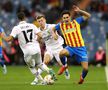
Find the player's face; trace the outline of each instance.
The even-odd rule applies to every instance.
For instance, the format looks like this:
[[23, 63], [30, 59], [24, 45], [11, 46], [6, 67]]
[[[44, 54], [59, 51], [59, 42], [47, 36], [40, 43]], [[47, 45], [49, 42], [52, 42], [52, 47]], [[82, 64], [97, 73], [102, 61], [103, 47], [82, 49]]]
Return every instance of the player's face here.
[[46, 19], [42, 17], [43, 18], [38, 19], [37, 22], [38, 22], [40, 26], [45, 26], [46, 22]]
[[63, 22], [68, 23], [70, 22], [70, 15], [68, 14], [64, 14], [62, 18]]

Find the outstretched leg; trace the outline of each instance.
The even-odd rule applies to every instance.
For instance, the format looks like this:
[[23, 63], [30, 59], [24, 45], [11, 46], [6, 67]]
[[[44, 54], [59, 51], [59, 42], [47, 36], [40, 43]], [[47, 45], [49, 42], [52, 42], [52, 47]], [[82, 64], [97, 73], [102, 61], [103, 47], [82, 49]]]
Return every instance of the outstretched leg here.
[[66, 58], [67, 60], [66, 56], [69, 56], [69, 54], [68, 50], [64, 49], [62, 49], [59, 54], [59, 56], [63, 64], [63, 66], [59, 69], [58, 74], [59, 75], [60, 75], [67, 69]]
[[81, 64], [83, 68], [80, 78], [80, 79], [78, 83], [78, 84], [82, 84], [83, 83], [86, 76], [87, 76], [88, 70], [88, 62], [81, 62]]
[[44, 82], [43, 78], [42, 77], [37, 71], [35, 67], [35, 58], [34, 60], [33, 56], [28, 56], [24, 58], [25, 61], [28, 67], [31, 72], [35, 77], [35, 78], [31, 84], [32, 85], [36, 85], [40, 83], [38, 82]]
[[[35, 60], [35, 61], [39, 68], [43, 71], [45, 71], [51, 75], [54, 80], [56, 80], [56, 77], [54, 71], [46, 66], [43, 62], [42, 64], [41, 56], [38, 52], [37, 56], [34, 56], [34, 59], [38, 58], [38, 60]], [[40, 63], [40, 61], [41, 61], [41, 62]]]

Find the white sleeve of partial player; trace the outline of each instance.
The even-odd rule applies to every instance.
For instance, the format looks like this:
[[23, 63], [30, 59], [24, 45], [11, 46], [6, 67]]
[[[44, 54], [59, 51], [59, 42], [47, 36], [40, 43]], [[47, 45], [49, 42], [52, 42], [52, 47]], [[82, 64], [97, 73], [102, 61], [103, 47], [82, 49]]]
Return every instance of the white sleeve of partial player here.
[[18, 28], [15, 26], [12, 30], [10, 35], [14, 37], [15, 38], [18, 34]]
[[56, 26], [56, 24], [51, 24], [51, 26], [52, 28]]

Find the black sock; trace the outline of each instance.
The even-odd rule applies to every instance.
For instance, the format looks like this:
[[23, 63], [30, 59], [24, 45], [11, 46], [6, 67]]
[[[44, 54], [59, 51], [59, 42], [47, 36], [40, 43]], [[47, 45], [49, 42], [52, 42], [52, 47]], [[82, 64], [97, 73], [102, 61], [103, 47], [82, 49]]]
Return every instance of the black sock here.
[[83, 70], [82, 73], [82, 78], [84, 79], [86, 76], [88, 72], [88, 70]]
[[67, 60], [65, 56], [64, 56], [60, 58], [63, 65], [66, 65], [67, 64]]

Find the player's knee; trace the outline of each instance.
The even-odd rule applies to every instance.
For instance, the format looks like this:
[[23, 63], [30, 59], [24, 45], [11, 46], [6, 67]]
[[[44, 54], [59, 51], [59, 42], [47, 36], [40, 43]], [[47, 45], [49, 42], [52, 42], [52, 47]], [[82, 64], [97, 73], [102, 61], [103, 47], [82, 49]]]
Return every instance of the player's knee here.
[[47, 65], [48, 63], [48, 61], [44, 61], [43, 63]]
[[67, 56], [69, 55], [69, 52], [65, 49], [63, 49], [60, 53], [60, 55], [59, 53], [60, 57]]
[[47, 65], [49, 63], [50, 59], [51, 58], [46, 58], [48, 59], [44, 59], [43, 63]]
[[84, 67], [83, 70], [88, 72], [88, 67]]
[[44, 58], [44, 62], [43, 60], [44, 64], [48, 64], [51, 59], [51, 57], [47, 54]]
[[60, 57], [66, 56], [65, 55], [65, 51], [61, 51], [59, 55], [60, 55]]
[[83, 70], [88, 71], [88, 62], [82, 62], [81, 65], [82, 63]]

